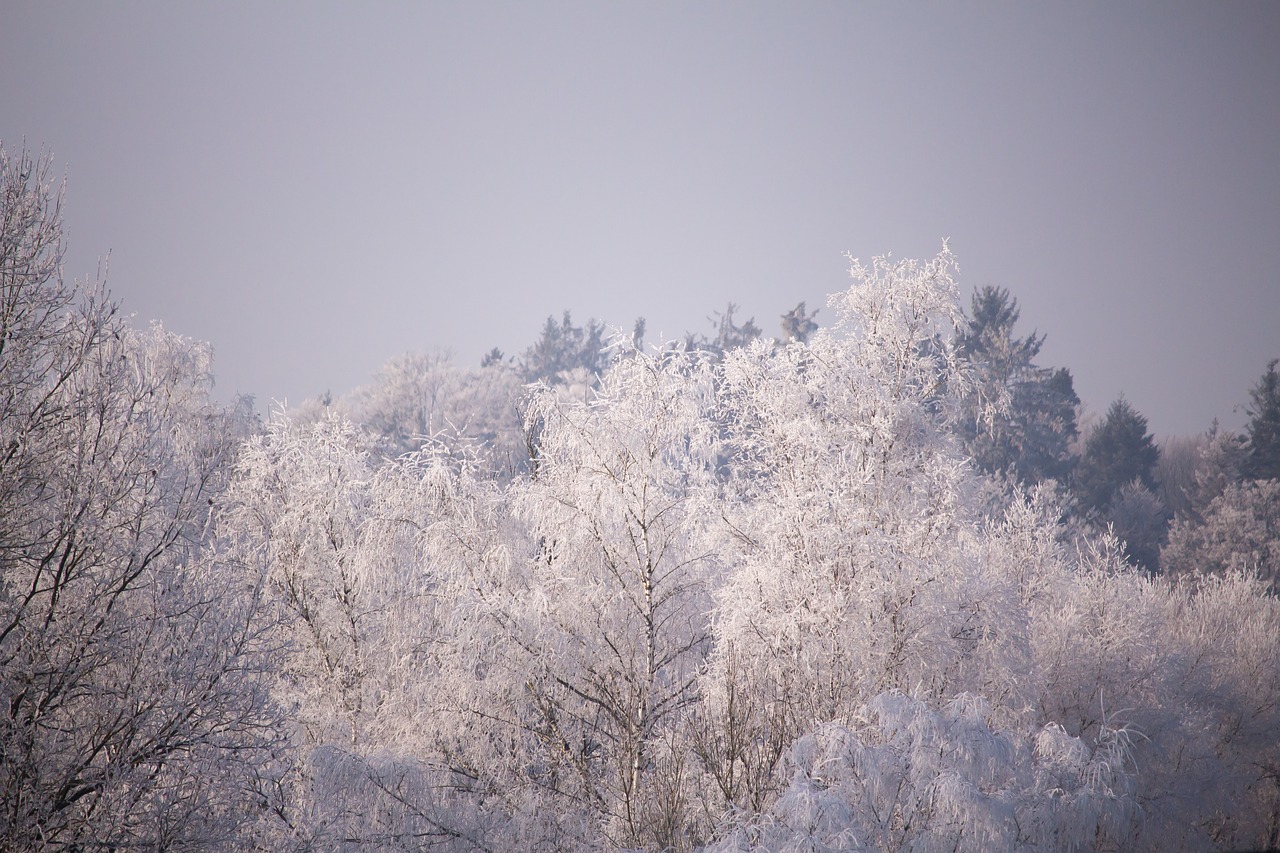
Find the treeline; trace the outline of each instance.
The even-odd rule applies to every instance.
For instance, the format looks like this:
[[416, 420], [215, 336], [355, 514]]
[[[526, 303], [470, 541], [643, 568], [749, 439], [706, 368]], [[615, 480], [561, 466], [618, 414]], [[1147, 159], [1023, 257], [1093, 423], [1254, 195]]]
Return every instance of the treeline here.
[[[61, 195], [43, 160], [0, 152], [0, 848], [15, 850], [505, 851], [510, 850], [1200, 850], [1275, 847], [1280, 840], [1280, 601], [1268, 586], [1274, 551], [1244, 554], [1235, 536], [1242, 505], [1275, 512], [1263, 458], [1275, 365], [1256, 389], [1248, 438], [1217, 433], [1158, 455], [1139, 415], [1120, 402], [1081, 443], [1069, 372], [1036, 367], [1040, 338], [1014, 338], [1017, 304], [1003, 291], [983, 290], [962, 313], [951, 257], [856, 266], [827, 329], [799, 305], [777, 340], [724, 312], [715, 333], [657, 349], [561, 318], [516, 359], [495, 351], [473, 370], [436, 355], [396, 358], [363, 390], [257, 420], [250, 406], [211, 403], [208, 349], [161, 329], [131, 329], [98, 286], [66, 285], [59, 276]], [[1173, 522], [1154, 568], [1115, 535], [1131, 503]]]
[[[1243, 433], [1220, 429], [1216, 422], [1200, 435], [1170, 437], [1160, 445], [1148, 431], [1147, 420], [1122, 396], [1082, 431], [1078, 420], [1082, 409], [1069, 368], [1042, 366], [1036, 363], [1045, 335], [1018, 336], [1019, 306], [1006, 288], [980, 288], [958, 322], [951, 343], [968, 388], [962, 394], [963, 410], [952, 426], [971, 464], [1009, 489], [1027, 489], [1052, 481], [1069, 518], [1120, 539], [1126, 561], [1149, 572], [1177, 576], [1238, 571], [1254, 572], [1280, 591], [1280, 503], [1270, 481], [1280, 478], [1280, 381], [1273, 360], [1248, 394], [1248, 422]], [[389, 362], [370, 383], [338, 401], [323, 401], [373, 434], [385, 455], [411, 452], [444, 433], [468, 435], [481, 455], [514, 472], [529, 461], [520, 402], [529, 384], [544, 383], [564, 396], [589, 401], [620, 352], [645, 350], [643, 319], [637, 320], [631, 336], [610, 336], [607, 327], [594, 319], [578, 327], [567, 310], [559, 320], [549, 316], [538, 339], [515, 357], [495, 347], [483, 358], [480, 371], [465, 369], [443, 354], [406, 354]], [[738, 324], [733, 303], [709, 318], [714, 334], [688, 332], [680, 339], [658, 345], [661, 350], [699, 353], [718, 361], [730, 351], [760, 341], [776, 347], [806, 342], [819, 326], [803, 302], [781, 316], [780, 336], [769, 338], [752, 318]], [[319, 415], [314, 400], [292, 414], [305, 421]]]

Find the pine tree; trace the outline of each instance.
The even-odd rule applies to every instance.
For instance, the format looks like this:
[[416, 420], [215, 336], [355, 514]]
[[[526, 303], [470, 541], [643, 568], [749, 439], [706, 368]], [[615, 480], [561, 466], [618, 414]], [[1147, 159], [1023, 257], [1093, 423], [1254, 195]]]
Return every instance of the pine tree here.
[[1251, 480], [1280, 479], [1280, 376], [1277, 372], [1277, 365], [1280, 360], [1273, 359], [1268, 365], [1267, 370], [1251, 391], [1252, 403], [1248, 409], [1251, 419], [1247, 427], [1250, 448], [1245, 463], [1245, 474]]
[[812, 334], [817, 330], [818, 326], [814, 319], [818, 311], [807, 312], [805, 301], [801, 301], [794, 309], [782, 315], [781, 324], [783, 335], [783, 342], [797, 341], [801, 343], [807, 342]]
[[1081, 508], [1100, 512], [1106, 510], [1123, 487], [1137, 480], [1143, 487], [1154, 491], [1154, 469], [1160, 453], [1147, 429], [1147, 419], [1133, 409], [1122, 396], [1111, 405], [1105, 420], [1088, 438], [1074, 478], [1074, 491]]
[[1079, 403], [1070, 372], [1064, 368], [1042, 368], [1033, 363], [1044, 341], [1044, 335], [1016, 338], [1012, 332], [1020, 314], [1016, 301], [1006, 289], [987, 286], [974, 293], [971, 314], [957, 336], [957, 352], [970, 364], [974, 386], [966, 402], [966, 417], [959, 427], [967, 450], [981, 471], [1010, 475], [1027, 485], [1051, 478], [1065, 481], [1073, 463], [1070, 446], [1077, 434], [1076, 409]]
[[740, 325], [735, 322], [734, 316], [740, 306], [730, 302], [724, 312], [715, 312], [706, 319], [717, 327], [716, 337], [712, 338], [693, 332], [686, 333], [682, 348], [687, 351], [708, 353], [716, 360], [723, 358], [729, 351], [745, 346], [762, 336], [762, 330], [754, 323], [754, 318], [750, 318]]
[[591, 377], [598, 377], [606, 371], [609, 361], [606, 346], [604, 324], [591, 318], [584, 327], [574, 326], [570, 312], [566, 310], [558, 324], [550, 315], [545, 323], [539, 340], [525, 351], [520, 360], [521, 372], [526, 382], [545, 381], [553, 385], [564, 381], [563, 374], [579, 369], [585, 370]]

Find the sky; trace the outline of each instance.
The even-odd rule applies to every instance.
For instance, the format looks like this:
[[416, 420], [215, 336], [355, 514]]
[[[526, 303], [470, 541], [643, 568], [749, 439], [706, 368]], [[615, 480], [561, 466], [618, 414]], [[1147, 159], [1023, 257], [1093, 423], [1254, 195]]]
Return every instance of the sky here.
[[948, 238], [965, 295], [986, 284], [1008, 288], [1022, 309], [1021, 332], [1047, 335], [1039, 363], [1070, 368], [1087, 411], [1098, 415], [1123, 393], [1159, 437], [1244, 425], [1248, 392], [1280, 348], [1280, 4], [1270, 3], [472, 2], [464, 3], [0, 2], [0, 141], [50, 153], [67, 182], [65, 275], [84, 279], [109, 255], [109, 288], [128, 314], [214, 345], [217, 394], [252, 393], [262, 405], [350, 391], [400, 353], [447, 348], [466, 366], [496, 346], [513, 356], [532, 343], [548, 315], [594, 318], [628, 329], [643, 315], [651, 341], [712, 329], [708, 317], [733, 302], [769, 334], [801, 299], [812, 309], [848, 285], [849, 257], [931, 258]]

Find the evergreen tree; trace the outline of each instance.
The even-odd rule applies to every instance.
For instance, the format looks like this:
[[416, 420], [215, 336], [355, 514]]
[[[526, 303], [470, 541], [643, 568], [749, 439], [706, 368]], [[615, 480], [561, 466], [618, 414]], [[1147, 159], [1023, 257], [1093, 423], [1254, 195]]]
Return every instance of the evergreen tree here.
[[966, 402], [966, 416], [960, 426], [966, 449], [981, 470], [1008, 475], [1027, 485], [1049, 478], [1066, 480], [1073, 463], [1070, 446], [1077, 434], [1076, 409], [1079, 403], [1070, 372], [1064, 368], [1042, 368], [1033, 363], [1044, 341], [1044, 335], [1018, 338], [1012, 334], [1020, 313], [1016, 302], [1005, 289], [986, 286], [973, 295], [971, 314], [957, 336], [957, 352], [970, 364], [974, 387]]
[[1104, 421], [1089, 437], [1075, 473], [1074, 491], [1081, 508], [1086, 511], [1105, 511], [1122, 488], [1136, 480], [1148, 490], [1154, 490], [1154, 469], [1160, 453], [1147, 429], [1147, 419], [1133, 409], [1122, 396], [1112, 404]]
[[734, 315], [739, 306], [729, 302], [724, 313], [716, 312], [706, 319], [717, 327], [716, 336], [712, 338], [693, 332], [686, 333], [683, 349], [689, 352], [707, 352], [718, 360], [731, 350], [747, 345], [762, 336], [762, 330], [754, 323], [754, 318], [750, 318], [740, 325], [735, 322]]
[[804, 343], [808, 341], [810, 336], [817, 330], [818, 326], [814, 319], [818, 312], [817, 308], [811, 312], [807, 311], [805, 302], [801, 301], [794, 309], [782, 315], [781, 324], [783, 335], [783, 342], [797, 341]]
[[1247, 427], [1249, 442], [1248, 456], [1245, 461], [1245, 474], [1251, 480], [1280, 479], [1280, 376], [1277, 372], [1277, 365], [1280, 360], [1273, 359], [1268, 365], [1267, 370], [1251, 391], [1252, 404], [1248, 408], [1251, 419]]
[[1229, 430], [1220, 430], [1216, 418], [1205, 437], [1204, 446], [1200, 449], [1191, 484], [1187, 490], [1185, 509], [1180, 513], [1195, 523], [1203, 523], [1211, 504], [1232, 485], [1244, 479], [1243, 472], [1248, 456], [1248, 445], [1246, 437]]
[[560, 375], [579, 369], [594, 377], [602, 375], [606, 370], [609, 360], [606, 350], [604, 324], [591, 318], [584, 328], [572, 324], [570, 312], [566, 310], [558, 324], [550, 315], [544, 325], [540, 339], [525, 351], [521, 359], [521, 372], [526, 382], [545, 381], [553, 385], [563, 380]]

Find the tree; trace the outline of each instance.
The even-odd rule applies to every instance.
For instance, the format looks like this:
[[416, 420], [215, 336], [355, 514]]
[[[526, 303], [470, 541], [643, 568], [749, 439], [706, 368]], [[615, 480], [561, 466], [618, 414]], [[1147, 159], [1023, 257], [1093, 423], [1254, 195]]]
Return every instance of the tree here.
[[949, 563], [966, 478], [947, 425], [964, 384], [950, 343], [956, 319], [951, 255], [945, 252], [930, 263], [876, 261], [870, 269], [855, 265], [851, 289], [830, 299], [841, 320], [835, 330], [820, 330], [808, 343], [774, 347], [761, 342], [729, 353], [723, 366], [722, 397], [733, 455], [723, 548], [734, 568], [718, 595], [715, 648], [708, 677], [700, 758], [725, 801], [709, 809], [759, 810], [773, 798], [780, 781], [779, 748], [822, 721], [844, 717], [881, 691], [923, 683], [934, 689], [951, 649], [936, 574]]
[[1088, 437], [1073, 480], [1074, 493], [1083, 510], [1098, 512], [1105, 511], [1122, 488], [1135, 481], [1147, 490], [1155, 490], [1154, 471], [1160, 453], [1147, 429], [1147, 418], [1136, 412], [1122, 396], [1112, 404], [1104, 421]]
[[1197, 472], [1200, 467], [1202, 456], [1210, 440], [1211, 433], [1202, 433], [1187, 437], [1173, 436], [1161, 443], [1159, 457], [1153, 475], [1158, 485], [1158, 495], [1171, 517], [1185, 517], [1192, 509], [1196, 486]]
[[807, 342], [810, 336], [817, 330], [818, 326], [814, 319], [818, 312], [817, 308], [811, 312], [807, 312], [805, 302], [802, 301], [792, 310], [782, 315], [781, 322], [783, 336], [781, 342], [786, 343], [793, 341]]
[[681, 802], [683, 779], [668, 747], [698, 696], [697, 683], [709, 642], [709, 592], [717, 564], [704, 538], [715, 489], [716, 431], [708, 414], [712, 385], [705, 361], [692, 353], [636, 354], [616, 361], [594, 401], [570, 401], [545, 388], [535, 395], [529, 415], [541, 424], [536, 470], [509, 489], [512, 512], [527, 532], [522, 544], [530, 550], [503, 567], [483, 587], [477, 610], [496, 633], [471, 647], [484, 649], [489, 698], [464, 710], [472, 726], [505, 738], [510, 731], [522, 731], [520, 772], [507, 777], [506, 786], [540, 795], [543, 812], [581, 821], [573, 845], [606, 842], [614, 847], [663, 849], [684, 844], [692, 813]]
[[689, 352], [707, 352], [718, 358], [722, 357], [728, 352], [748, 344], [761, 337], [762, 331], [754, 322], [754, 318], [750, 318], [740, 325], [734, 322], [734, 315], [738, 308], [737, 304], [729, 303], [724, 312], [715, 312], [707, 319], [716, 326], [716, 336], [712, 338], [690, 332], [686, 334], [683, 349]]
[[334, 411], [312, 422], [297, 422], [281, 411], [244, 449], [221, 518], [240, 562], [264, 567], [264, 597], [281, 612], [286, 650], [273, 689], [288, 711], [289, 751], [271, 802], [277, 830], [306, 842], [302, 849], [477, 850], [531, 849], [550, 835], [537, 808], [550, 801], [528, 777], [536, 754], [517, 734], [535, 712], [521, 701], [531, 662], [506, 669], [513, 633], [498, 603], [518, 594], [509, 574], [509, 555], [531, 549], [521, 526], [511, 517], [506, 479], [495, 477], [485, 460], [440, 443], [390, 459], [376, 451], [376, 438]]
[[1076, 409], [1079, 404], [1069, 370], [1038, 367], [1034, 362], [1043, 344], [1044, 336], [1014, 337], [1014, 328], [1021, 312], [1007, 290], [986, 286], [977, 291], [972, 298], [971, 314], [957, 333], [957, 350], [970, 367], [973, 387], [966, 401], [966, 415], [959, 424], [967, 449], [981, 470], [1013, 477], [1025, 486], [1050, 478], [1065, 482], [1071, 472], [1073, 460], [1070, 448], [1077, 435]]
[[1267, 365], [1267, 370], [1250, 392], [1251, 404], [1247, 409], [1250, 419], [1247, 429], [1249, 448], [1245, 466], [1245, 474], [1252, 480], [1280, 479], [1280, 376], [1277, 372], [1277, 365], [1280, 360], [1273, 360]]
[[1165, 573], [1175, 576], [1221, 575], [1236, 571], [1256, 574], [1269, 585], [1273, 593], [1280, 593], [1280, 479], [1232, 483], [1211, 502], [1200, 519], [1184, 518], [1176, 521], [1169, 533], [1168, 543], [1160, 556]]
[[1155, 473], [1160, 451], [1146, 430], [1147, 422], [1122, 396], [1110, 406], [1106, 419], [1089, 435], [1075, 472], [1073, 487], [1079, 508], [1098, 529], [1111, 528], [1124, 544], [1125, 554], [1130, 563], [1153, 572], [1159, 570], [1159, 552], [1164, 543], [1168, 522], [1168, 512], [1155, 494]]
[[209, 349], [155, 327], [142, 332], [126, 326], [101, 286], [66, 285], [60, 275], [62, 191], [53, 189], [48, 160], [10, 154], [0, 146], [0, 708], [0, 846], [12, 851], [58, 849], [226, 849], [234, 846], [257, 813], [279, 717], [266, 692], [267, 672], [274, 664], [273, 622], [261, 601], [261, 577], [249, 568], [220, 560], [210, 537], [210, 520], [236, 451], [251, 422], [246, 409], [223, 409], [209, 402]]
[[581, 368], [594, 378], [602, 375], [608, 367], [609, 358], [605, 345], [605, 326], [592, 318], [583, 328], [572, 324], [570, 312], [566, 310], [558, 324], [550, 315], [545, 322], [540, 339], [525, 351], [520, 360], [521, 372], [526, 383], [543, 381], [553, 385], [561, 381], [561, 375]]
[[416, 451], [428, 444], [465, 456], [474, 452], [496, 471], [511, 474], [525, 465], [524, 435], [520, 419], [522, 383], [516, 369], [498, 359], [478, 369], [460, 369], [446, 352], [405, 354], [388, 361], [368, 383], [341, 399], [339, 408], [378, 439], [379, 451], [391, 457]]
[[1198, 522], [1202, 521], [1212, 502], [1230, 486], [1244, 479], [1244, 472], [1248, 456], [1248, 443], [1246, 438], [1232, 431], [1219, 429], [1216, 420], [1205, 437], [1196, 462], [1191, 484], [1187, 488], [1181, 517]]
[[1166, 539], [1170, 516], [1164, 504], [1154, 492], [1136, 480], [1121, 487], [1110, 503], [1103, 518], [1123, 544], [1126, 559], [1133, 565], [1154, 572], [1160, 570], [1160, 553]]

